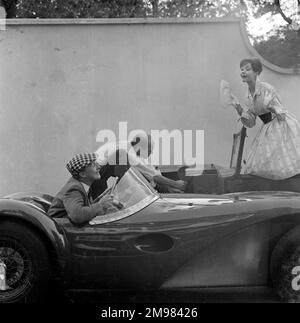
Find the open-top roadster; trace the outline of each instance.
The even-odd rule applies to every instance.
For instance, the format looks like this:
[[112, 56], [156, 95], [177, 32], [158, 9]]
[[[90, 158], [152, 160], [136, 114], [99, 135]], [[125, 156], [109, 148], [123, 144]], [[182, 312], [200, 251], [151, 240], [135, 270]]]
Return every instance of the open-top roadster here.
[[0, 302], [39, 301], [54, 277], [65, 290], [73, 289], [100, 290], [179, 290], [215, 287], [231, 288], [241, 286], [247, 287], [272, 286], [283, 299], [290, 301], [300, 301], [300, 194], [293, 192], [247, 192], [216, 195], [210, 194], [158, 194], [135, 168], [130, 168], [119, 180], [114, 193], [125, 207], [118, 212], [95, 218], [84, 226], [76, 226], [70, 222], [69, 218], [50, 218], [46, 213], [52, 200], [51, 196], [39, 193], [21, 193], [10, 195], [0, 199]]

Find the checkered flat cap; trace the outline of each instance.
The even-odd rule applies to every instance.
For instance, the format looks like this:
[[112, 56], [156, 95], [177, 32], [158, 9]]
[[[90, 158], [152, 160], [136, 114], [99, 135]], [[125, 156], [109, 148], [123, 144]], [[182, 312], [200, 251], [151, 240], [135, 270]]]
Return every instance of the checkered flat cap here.
[[67, 164], [66, 167], [67, 169], [72, 175], [77, 174], [85, 167], [96, 161], [97, 157], [97, 155], [93, 153], [84, 153], [82, 154], [78, 154], [73, 157]]

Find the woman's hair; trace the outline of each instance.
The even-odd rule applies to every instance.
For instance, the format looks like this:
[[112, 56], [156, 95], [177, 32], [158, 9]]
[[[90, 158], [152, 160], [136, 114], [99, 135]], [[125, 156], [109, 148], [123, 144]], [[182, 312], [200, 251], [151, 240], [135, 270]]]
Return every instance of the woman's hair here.
[[240, 68], [241, 68], [247, 64], [251, 64], [253, 71], [259, 74], [263, 71], [263, 67], [261, 62], [260, 59], [256, 58], [246, 58], [248, 59], [243, 59], [240, 63]]

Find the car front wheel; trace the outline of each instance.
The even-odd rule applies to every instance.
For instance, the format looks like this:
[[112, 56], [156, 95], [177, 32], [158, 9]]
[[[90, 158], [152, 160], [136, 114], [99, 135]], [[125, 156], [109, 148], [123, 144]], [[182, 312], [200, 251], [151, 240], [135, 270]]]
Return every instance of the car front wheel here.
[[50, 275], [50, 266], [48, 253], [44, 244], [36, 233], [26, 226], [18, 223], [10, 222], [0, 222], [0, 303], [23, 302], [41, 302], [46, 291]]

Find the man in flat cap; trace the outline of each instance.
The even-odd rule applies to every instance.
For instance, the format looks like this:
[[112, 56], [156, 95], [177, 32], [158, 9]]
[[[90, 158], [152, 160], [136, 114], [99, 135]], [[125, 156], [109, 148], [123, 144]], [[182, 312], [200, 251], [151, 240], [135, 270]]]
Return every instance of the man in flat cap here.
[[100, 178], [98, 166], [95, 162], [98, 157], [94, 154], [78, 154], [71, 159], [66, 166], [72, 176], [55, 197], [48, 211], [48, 215], [52, 217], [61, 217], [68, 216], [73, 223], [78, 225], [86, 223], [97, 216], [118, 211], [123, 206], [117, 201], [116, 201], [112, 195], [104, 196], [99, 202], [93, 203], [89, 200], [88, 193], [89, 188], [95, 180]]

